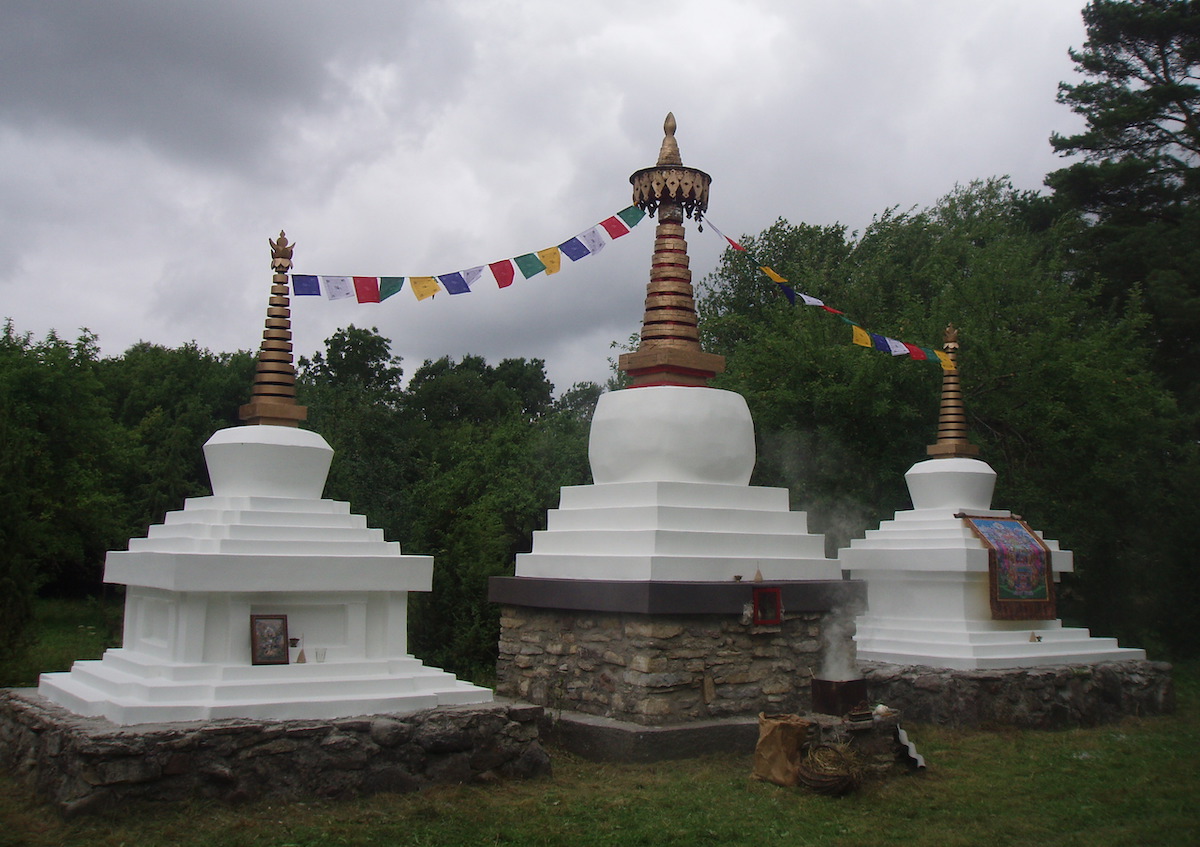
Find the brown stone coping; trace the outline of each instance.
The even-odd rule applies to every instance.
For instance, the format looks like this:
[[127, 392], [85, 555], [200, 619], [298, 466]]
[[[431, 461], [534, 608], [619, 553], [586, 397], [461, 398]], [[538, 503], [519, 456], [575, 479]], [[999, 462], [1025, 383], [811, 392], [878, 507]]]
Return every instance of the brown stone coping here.
[[754, 588], [771, 587], [781, 588], [783, 607], [788, 612], [822, 612], [846, 606], [865, 608], [867, 584], [860, 580], [828, 580], [741, 582], [681, 581], [612, 581], [559, 579], [524, 577], [490, 577], [489, 582], [489, 600], [497, 604], [569, 610], [650, 614], [742, 614], [745, 604], [752, 602]]

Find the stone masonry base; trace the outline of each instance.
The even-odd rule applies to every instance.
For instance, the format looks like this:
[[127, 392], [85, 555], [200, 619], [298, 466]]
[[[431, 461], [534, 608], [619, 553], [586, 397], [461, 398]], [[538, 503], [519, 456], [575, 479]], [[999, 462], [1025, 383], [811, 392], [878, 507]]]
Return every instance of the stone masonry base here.
[[497, 693], [545, 706], [551, 712], [577, 712], [645, 726], [665, 726], [777, 712], [801, 712], [811, 706], [811, 682], [834, 630], [841, 647], [851, 655], [850, 626], [832, 627], [830, 612], [787, 612], [778, 625], [755, 625], [745, 615], [655, 615], [621, 612], [584, 612], [504, 606], [502, 610]]
[[1170, 664], [1145, 660], [1084, 665], [1061, 665], [1021, 669], [955, 670], [861, 662], [871, 703], [883, 703], [902, 712], [908, 721], [962, 727], [1006, 726], [1039, 729], [1052, 729], [1103, 724], [1131, 716], [1149, 716], [1171, 713], [1175, 706]]
[[366, 716], [333, 720], [250, 721], [240, 720], [118, 726], [103, 719], [77, 716], [42, 698], [32, 689], [0, 689], [0, 764], [32, 787], [66, 815], [85, 813], [131, 799], [170, 800], [202, 795], [229, 801], [263, 798], [345, 797], [381, 792], [410, 792], [430, 785], [549, 775], [551, 762], [539, 742], [540, 707], [502, 702], [460, 707], [446, 707], [407, 714]]

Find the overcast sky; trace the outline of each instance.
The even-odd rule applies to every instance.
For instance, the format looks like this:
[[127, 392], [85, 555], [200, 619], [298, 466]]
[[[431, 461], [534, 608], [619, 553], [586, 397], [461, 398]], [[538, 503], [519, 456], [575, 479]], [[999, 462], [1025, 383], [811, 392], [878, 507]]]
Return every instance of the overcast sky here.
[[[776, 219], [862, 228], [887, 207], [927, 206], [962, 182], [1008, 174], [1019, 188], [1040, 189], [1045, 173], [1063, 165], [1047, 144], [1051, 131], [1074, 132], [1080, 121], [1054, 99], [1057, 83], [1075, 77], [1066, 49], [1082, 45], [1081, 0], [763, 0], [663, 2], [528, 0], [473, 2], [250, 0], [61, 2], [4, 0], [0, 18], [0, 314], [39, 337], [52, 328], [70, 338], [83, 326], [98, 334], [104, 355], [118, 355], [139, 339], [175, 347], [190, 340], [216, 352], [258, 347], [270, 282], [268, 239], [283, 229], [297, 245], [294, 270], [301, 273], [411, 276], [445, 273], [553, 246], [630, 204], [629, 174], [656, 162], [666, 112], [675, 112], [683, 162], [713, 175], [709, 216], [727, 235], [758, 233]], [[378, 326], [412, 373], [422, 360], [449, 354], [541, 358], [560, 392], [578, 380], [605, 380], [611, 343], [639, 327], [654, 230], [645, 222], [600, 254], [499, 291], [487, 273], [470, 294], [417, 302], [407, 289], [379, 306], [306, 297], [292, 300], [296, 351], [311, 354], [338, 326]], [[722, 243], [688, 224], [694, 281], [713, 271]]]

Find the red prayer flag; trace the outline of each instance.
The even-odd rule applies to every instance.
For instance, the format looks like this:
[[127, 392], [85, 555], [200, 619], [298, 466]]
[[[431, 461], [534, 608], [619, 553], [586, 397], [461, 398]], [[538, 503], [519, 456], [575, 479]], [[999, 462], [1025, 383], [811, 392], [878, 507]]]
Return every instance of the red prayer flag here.
[[599, 223], [608, 233], [611, 238], [615, 239], [627, 234], [631, 230], [615, 215]]
[[493, 262], [488, 265], [496, 281], [499, 288], [505, 288], [512, 284], [515, 273], [511, 260], [506, 259], [501, 261]]
[[354, 276], [353, 282], [357, 299], [359, 303], [380, 303], [379, 277], [368, 277]]
[[915, 345], [903, 342], [900, 342], [907, 348], [912, 359], [917, 360], [926, 360], [927, 357], [924, 351], [919, 347]]
[[831, 313], [841, 315], [845, 313], [843, 312], [823, 304], [821, 304], [821, 308]]
[[723, 235], [725, 239], [734, 249], [742, 252], [746, 252], [746, 248], [745, 248], [737, 242], [731, 238]]

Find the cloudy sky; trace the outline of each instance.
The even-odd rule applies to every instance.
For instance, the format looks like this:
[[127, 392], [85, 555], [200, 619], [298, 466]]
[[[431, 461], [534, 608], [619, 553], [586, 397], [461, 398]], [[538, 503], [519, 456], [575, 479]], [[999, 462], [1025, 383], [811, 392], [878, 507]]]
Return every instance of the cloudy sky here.
[[[268, 238], [283, 229], [296, 244], [295, 270], [302, 273], [412, 276], [445, 273], [553, 246], [629, 204], [629, 174], [656, 161], [665, 113], [674, 111], [684, 163], [713, 175], [709, 216], [727, 234], [757, 233], [777, 219], [861, 228], [888, 206], [923, 206], [970, 179], [1008, 174], [1019, 188], [1040, 189], [1044, 174], [1062, 165], [1046, 141], [1052, 131], [1073, 132], [1079, 120], [1054, 100], [1058, 81], [1074, 78], [1067, 48], [1082, 45], [1081, 0], [758, 0], [716, 1], [406, 0], [141, 0], [88, 3], [6, 0], [0, 12], [0, 310], [22, 333], [95, 331], [105, 355], [117, 355], [138, 340], [227, 351], [257, 347], [270, 280]], [[304, 297], [292, 301], [296, 350], [310, 354], [339, 326], [377, 326], [412, 372], [422, 360], [448, 354], [542, 358], [556, 387], [607, 378], [611, 340], [627, 338], [639, 325], [654, 231], [644, 223], [599, 255], [499, 291], [486, 273], [472, 293], [417, 303], [407, 289], [379, 306]], [[722, 246], [715, 234], [688, 229], [695, 281], [712, 271]]]

